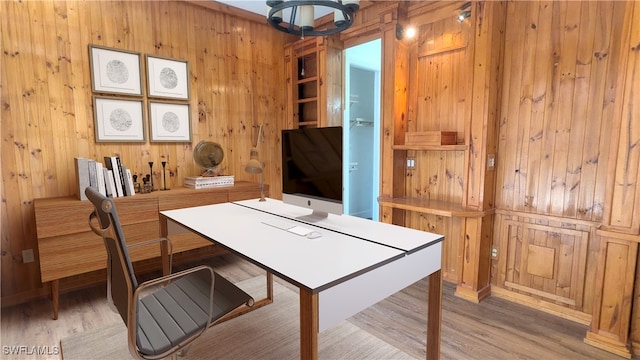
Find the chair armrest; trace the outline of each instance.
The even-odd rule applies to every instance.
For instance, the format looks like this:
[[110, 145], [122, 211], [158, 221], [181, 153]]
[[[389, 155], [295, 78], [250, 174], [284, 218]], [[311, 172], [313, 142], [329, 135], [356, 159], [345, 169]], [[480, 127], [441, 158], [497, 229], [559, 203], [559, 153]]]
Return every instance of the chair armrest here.
[[150, 287], [165, 283], [165, 284], [169, 281], [175, 280], [190, 274], [193, 273], [204, 270], [208, 270], [211, 274], [211, 287], [210, 291], [212, 295], [213, 294], [215, 275], [213, 270], [211, 267], [204, 265], [200, 265], [194, 267], [171, 274], [170, 274], [146, 281], [140, 284], [134, 292], [133, 300], [138, 298], [140, 292]]
[[166, 242], [167, 244], [169, 260], [169, 274], [171, 274], [172, 270], [172, 258], [173, 254], [172, 249], [172, 243], [170, 239], [165, 237], [162, 238], [154, 239], [137, 243], [133, 244], [127, 244], [127, 248], [129, 249], [139, 247], [150, 245], [158, 243]]

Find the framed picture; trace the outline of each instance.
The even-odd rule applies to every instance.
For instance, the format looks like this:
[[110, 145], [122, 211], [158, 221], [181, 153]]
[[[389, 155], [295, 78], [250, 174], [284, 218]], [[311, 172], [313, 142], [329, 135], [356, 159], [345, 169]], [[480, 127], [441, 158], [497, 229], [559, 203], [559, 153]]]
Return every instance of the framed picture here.
[[100, 93], [142, 96], [141, 59], [141, 55], [134, 52], [89, 45], [92, 88], [93, 92]]
[[144, 120], [144, 111], [143, 100], [114, 98], [115, 97], [106, 97], [94, 96], [94, 113], [96, 142], [146, 142]]
[[190, 105], [183, 103], [175, 103], [155, 101], [149, 101], [150, 139], [153, 142], [191, 142], [191, 132], [190, 109]]
[[188, 62], [180, 60], [159, 57], [150, 55], [146, 55], [147, 63], [147, 71], [148, 97], [188, 100], [189, 96]]

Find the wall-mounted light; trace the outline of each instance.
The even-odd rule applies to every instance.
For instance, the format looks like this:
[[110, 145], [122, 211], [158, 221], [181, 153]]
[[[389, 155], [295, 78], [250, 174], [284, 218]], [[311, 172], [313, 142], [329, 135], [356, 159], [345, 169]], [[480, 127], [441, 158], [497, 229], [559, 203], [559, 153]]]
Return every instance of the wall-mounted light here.
[[467, 1], [460, 9], [460, 11], [457, 17], [457, 21], [461, 23], [466, 19], [470, 17], [471, 15], [471, 3]]
[[471, 11], [469, 10], [463, 10], [465, 11], [461, 11], [458, 16], [457, 19], [458, 22], [463, 22], [463, 21], [471, 16]]
[[409, 39], [413, 38], [416, 34], [416, 30], [415, 27], [410, 26], [405, 29], [405, 28], [398, 24], [396, 27], [396, 37], [398, 40]]

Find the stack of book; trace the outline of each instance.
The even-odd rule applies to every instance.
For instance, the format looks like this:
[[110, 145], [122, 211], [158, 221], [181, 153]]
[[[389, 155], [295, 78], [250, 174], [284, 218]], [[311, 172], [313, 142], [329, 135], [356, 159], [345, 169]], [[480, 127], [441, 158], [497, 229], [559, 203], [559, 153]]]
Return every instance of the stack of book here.
[[85, 193], [86, 187], [92, 187], [102, 194], [108, 197], [116, 197], [131, 196], [135, 195], [134, 185], [131, 172], [124, 164], [122, 164], [119, 157], [114, 156], [112, 157], [104, 157], [104, 165], [96, 160], [79, 157], [74, 158], [78, 190], [77, 194], [80, 200], [87, 200]]
[[219, 175], [217, 176], [205, 177], [199, 176], [185, 177], [184, 186], [189, 188], [198, 189], [210, 188], [215, 187], [230, 186], [234, 185], [234, 175]]

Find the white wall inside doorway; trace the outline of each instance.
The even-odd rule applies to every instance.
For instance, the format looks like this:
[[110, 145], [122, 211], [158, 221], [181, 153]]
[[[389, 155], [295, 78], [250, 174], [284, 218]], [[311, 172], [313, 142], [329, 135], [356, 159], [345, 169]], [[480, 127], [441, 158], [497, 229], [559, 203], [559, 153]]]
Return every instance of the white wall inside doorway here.
[[379, 209], [377, 198], [379, 193], [380, 135], [380, 102], [381, 40], [377, 39], [345, 50], [345, 88], [344, 135], [344, 195], [344, 213], [377, 221], [379, 217]]

